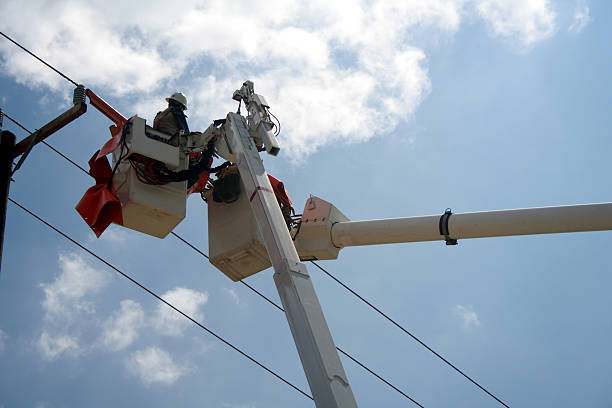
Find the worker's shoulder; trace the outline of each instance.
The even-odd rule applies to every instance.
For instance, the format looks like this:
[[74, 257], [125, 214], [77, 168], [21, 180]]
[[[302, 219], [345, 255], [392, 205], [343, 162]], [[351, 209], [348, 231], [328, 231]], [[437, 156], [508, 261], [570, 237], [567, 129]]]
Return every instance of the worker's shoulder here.
[[156, 117], [162, 115], [163, 115], [169, 112], [168, 108], [167, 110], [166, 108], [165, 110], [157, 112]]

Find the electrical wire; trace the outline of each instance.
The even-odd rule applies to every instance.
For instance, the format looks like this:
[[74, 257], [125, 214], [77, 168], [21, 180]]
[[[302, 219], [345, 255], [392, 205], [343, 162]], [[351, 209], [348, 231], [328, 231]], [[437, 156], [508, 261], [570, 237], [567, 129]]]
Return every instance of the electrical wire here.
[[325, 269], [313, 261], [309, 261], [314, 265], [347, 290], [382, 316], [412, 338], [429, 351], [471, 382], [502, 405], [509, 408], [506, 404], [457, 367], [426, 344], [421, 340], [398, 323], [382, 311], [334, 276]]
[[[337, 350], [365, 370], [393, 389], [418, 406], [423, 408], [423, 406], [408, 395], [392, 384], [379, 375], [364, 364], [340, 348], [341, 347], [336, 346]], [[265, 296], [242, 280], [238, 281], [256, 293], [275, 307], [282, 312], [285, 310], [279, 305]], [[210, 259], [208, 255], [207, 255], [196, 247], [177, 234], [173, 232], [170, 233], [186, 244], [201, 255], [207, 259]]]
[[158, 300], [171, 308], [194, 324], [254, 363], [306, 397], [313, 400], [313, 397], [290, 382], [252, 357], [248, 354], [232, 344], [222, 337], [164, 299], [151, 290], [128, 275], [69, 236], [45, 220], [16, 201], [9, 197], [9, 201], [63, 237], [119, 274]]
[[394, 386], [367, 367], [344, 351], [338, 347], [336, 347], [338, 351], [350, 359], [364, 369], [376, 377], [390, 387], [418, 406], [424, 408], [422, 405], [406, 394], [399, 389]]
[[49, 64], [30, 51], [20, 44], [2, 32], [0, 32], [0, 36], [1, 35], [26, 52], [51, 69], [57, 73], [62, 77], [76, 86], [78, 86], [78, 84], [70, 78]]
[[[384, 383], [411, 401], [418, 406], [421, 407], [423, 406], [402, 391], [369, 368], [364, 364], [338, 347], [335, 348], [344, 355]], [[250, 285], [242, 280], [238, 281], [282, 312], [285, 310], [279, 305]], [[198, 253], [207, 259], [210, 259], [209, 256], [181, 236], [172, 231], [171, 234]], [[88, 175], [90, 173], [49, 144], [45, 143], [49, 148], [84, 172]], [[35, 217], [64, 236], [75, 244], [79, 246], [84, 250], [88, 252], [90, 251], [81, 246], [70, 238], [66, 236], [46, 222], [32, 213], [30, 214]], [[30, 134], [32, 133], [26, 128], [14, 119], [5, 114], [12, 122]], [[14, 202], [17, 205], [27, 212], [31, 213], [20, 205]], [[92, 255], [99, 259], [93, 252]], [[114, 268], [111, 264], [110, 267]], [[127, 275], [126, 277], [131, 280]]]
[[[66, 160], [85, 173], [89, 176], [89, 172], [84, 168], [72, 160], [47, 142], [43, 140], [42, 143], [59, 155]], [[3, 112], [4, 117], [8, 118], [9, 120], [22, 129], [32, 135], [33, 133], [7, 114]]]
[[[414, 335], [400, 325], [379, 309], [366, 300], [313, 261], [310, 262], [316, 266], [338, 283], [373, 309], [408, 335], [456, 371], [498, 402], [508, 408], [510, 407], [506, 404], [450, 362]], [[77, 86], [78, 84], [58, 70], [53, 67], [8, 36], [1, 31], [0, 34], [19, 47], [35, 58], [67, 80]], [[90, 173], [80, 166], [43, 141], [47, 146], [88, 174]], [[282, 308], [254, 289], [244, 282], [243, 283], [278, 308], [282, 310]], [[278, 122], [277, 134], [280, 133], [280, 122], [274, 115], [270, 113]], [[207, 258], [207, 256], [190, 244], [188, 245], [195, 249]], [[173, 233], [173, 234], [186, 243], [186, 241]], [[5, 114], [8, 118], [14, 122], [14, 120]], [[30, 133], [28, 130], [21, 126], [22, 128]]]
[[[245, 286], [271, 304], [284, 313], [284, 309], [273, 301], [257, 290], [248, 284], [243, 280], [238, 281]], [[209, 256], [207, 255], [192, 244], [179, 235], [172, 231], [170, 234], [174, 236], [185, 244], [204, 257], [209, 260]]]

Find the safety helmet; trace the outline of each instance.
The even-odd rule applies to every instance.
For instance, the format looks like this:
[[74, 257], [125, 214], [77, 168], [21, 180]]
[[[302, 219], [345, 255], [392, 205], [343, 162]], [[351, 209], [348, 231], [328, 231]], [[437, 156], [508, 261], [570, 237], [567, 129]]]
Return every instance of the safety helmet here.
[[168, 102], [171, 100], [173, 100], [181, 104], [186, 110], [187, 108], [187, 100], [185, 96], [182, 93], [178, 92], [174, 92], [170, 97], [166, 98], [167, 103]]

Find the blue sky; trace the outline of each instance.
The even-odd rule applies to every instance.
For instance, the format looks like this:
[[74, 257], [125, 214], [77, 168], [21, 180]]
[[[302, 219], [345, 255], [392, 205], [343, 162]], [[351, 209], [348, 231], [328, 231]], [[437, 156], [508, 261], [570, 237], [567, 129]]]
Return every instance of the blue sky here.
[[[309, 2], [185, 2], [180, 5], [137, 2], [112, 6], [106, 2], [2, 2], [0, 29], [74, 79], [88, 86], [127, 116], [137, 113], [151, 121], [170, 93], [181, 89], [190, 100], [189, 127], [202, 129], [236, 107], [230, 95], [246, 79], [252, 79], [283, 124], [280, 157], [263, 157], [267, 170], [285, 182], [298, 211], [311, 193], [330, 201], [352, 220], [440, 214], [448, 207], [460, 212], [610, 201], [610, 107], [612, 56], [610, 49], [612, 7], [605, 1], [565, 1], [439, 0], [435, 1]], [[612, 406], [611, 299], [610, 231], [540, 236], [463, 240], [451, 248], [441, 242], [346, 248], [337, 260], [320, 264], [511, 406]], [[0, 407], [55, 407], [88, 406], [310, 407], [311, 401], [198, 328], [162, 308], [156, 300], [16, 207], [9, 203], [0, 286]], [[238, 282], [233, 283], [198, 254], [171, 235], [162, 240], [114, 226], [97, 240], [73, 208], [93, 181], [42, 144], [37, 146], [14, 177], [10, 196], [185, 311], [302, 389], [309, 389], [284, 315]], [[336, 344], [425, 406], [491, 407], [500, 405], [315, 268], [307, 264]], [[0, 107], [31, 130], [41, 126], [69, 107], [73, 86], [0, 37]], [[86, 114], [47, 141], [81, 165], [107, 140], [109, 122], [91, 106]], [[349, 360], [341, 357], [359, 406], [411, 406], [410, 402]], [[206, 204], [197, 197], [190, 197], [187, 217], [174, 231], [208, 253]], [[271, 269], [248, 278], [248, 283], [278, 303]], [[25, 134], [5, 119], [4, 128], [23, 138]]]

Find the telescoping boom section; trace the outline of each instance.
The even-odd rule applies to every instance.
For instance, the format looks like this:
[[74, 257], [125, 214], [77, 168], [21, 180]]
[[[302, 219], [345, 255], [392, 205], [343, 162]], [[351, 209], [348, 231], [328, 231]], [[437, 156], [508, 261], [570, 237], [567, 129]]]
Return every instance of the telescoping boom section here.
[[444, 240], [448, 245], [455, 244], [460, 239], [589, 231], [612, 230], [612, 203], [605, 203], [519, 209], [466, 213], [451, 213], [448, 209], [443, 215], [436, 215], [362, 221], [351, 221], [331, 204], [317, 197], [312, 197], [307, 200], [299, 227], [292, 231], [296, 248], [302, 260], [315, 259], [336, 259], [341, 248], [352, 246], [431, 241]]

